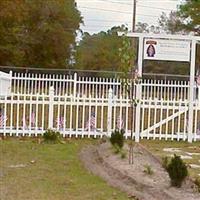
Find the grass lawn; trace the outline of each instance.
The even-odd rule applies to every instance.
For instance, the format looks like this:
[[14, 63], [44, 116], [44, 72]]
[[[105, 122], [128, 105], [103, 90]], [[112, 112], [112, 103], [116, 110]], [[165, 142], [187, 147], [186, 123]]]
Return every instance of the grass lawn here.
[[[174, 153], [178, 155], [182, 155], [184, 156], [188, 154], [185, 152], [194, 153], [200, 153], [200, 141], [191, 143], [180, 141], [174, 141], [156, 140], [141, 140], [141, 144], [142, 144], [147, 147], [147, 149], [155, 155], [160, 158], [171, 155], [175, 154], [163, 151], [164, 148], [180, 148], [181, 152], [176, 152]], [[200, 166], [200, 155], [192, 155], [192, 159], [184, 159], [184, 162], [188, 164], [195, 164]], [[189, 168], [189, 175], [193, 178], [200, 177], [199, 175], [200, 173], [200, 168], [197, 169]]]
[[73, 139], [66, 142], [66, 144], [39, 144], [32, 139], [29, 139], [22, 141], [18, 139], [8, 139], [0, 141], [0, 199], [3, 200], [78, 200], [111, 200], [113, 199], [124, 200], [128, 199], [127, 195], [111, 187], [104, 181], [100, 178], [89, 173], [82, 165], [79, 160], [78, 155], [79, 152], [82, 147], [89, 144], [95, 144], [96, 140], [90, 140], [86, 139], [78, 140]]

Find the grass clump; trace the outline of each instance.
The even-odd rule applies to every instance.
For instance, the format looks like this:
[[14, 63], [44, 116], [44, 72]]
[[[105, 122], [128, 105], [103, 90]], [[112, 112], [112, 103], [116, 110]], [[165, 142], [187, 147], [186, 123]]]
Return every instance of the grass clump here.
[[199, 193], [200, 193], [200, 178], [198, 177], [197, 177], [194, 182], [196, 186]]
[[113, 145], [113, 150], [114, 154], [119, 154], [121, 152], [121, 148], [117, 145]]
[[126, 151], [125, 150], [121, 150], [120, 153], [122, 159], [125, 159], [127, 155]]
[[144, 171], [146, 174], [151, 175], [154, 173], [154, 172], [151, 167], [150, 165], [145, 165], [144, 168], [145, 168]]
[[53, 129], [48, 129], [43, 135], [43, 139], [45, 143], [60, 143], [61, 141], [61, 136], [59, 131], [51, 130]]
[[162, 167], [167, 170], [167, 168], [169, 164], [169, 159], [166, 155], [165, 157], [162, 157]]
[[175, 154], [173, 158], [172, 158], [170, 163], [168, 164], [167, 169], [166, 167], [168, 173], [171, 180], [171, 182], [172, 186], [179, 187], [181, 187], [182, 183], [187, 176], [188, 176], [188, 172], [186, 164], [184, 163], [180, 156], [178, 156]]

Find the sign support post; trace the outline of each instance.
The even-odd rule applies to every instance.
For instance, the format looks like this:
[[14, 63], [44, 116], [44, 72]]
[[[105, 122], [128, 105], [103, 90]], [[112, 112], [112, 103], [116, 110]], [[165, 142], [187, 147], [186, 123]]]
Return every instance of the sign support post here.
[[[136, 87], [136, 97], [138, 101], [139, 99], [139, 101], [136, 108], [136, 115], [134, 116], [137, 116], [135, 120], [136, 124], [135, 129], [135, 142], [139, 142], [140, 138], [140, 112], [141, 102], [140, 102], [142, 90], [142, 86], [141, 84], [137, 84]], [[138, 59], [138, 73], [140, 77], [142, 76], [142, 72], [143, 58], [143, 37], [141, 37], [143, 36], [139, 37], [139, 49], [138, 56], [139, 54]]]
[[192, 40], [191, 45], [191, 55], [190, 72], [190, 80], [189, 97], [189, 105], [188, 122], [189, 120], [188, 127], [188, 142], [190, 142], [191, 143], [193, 139], [193, 110], [194, 96], [194, 92], [195, 76], [195, 64], [196, 48], [196, 41], [194, 40]]

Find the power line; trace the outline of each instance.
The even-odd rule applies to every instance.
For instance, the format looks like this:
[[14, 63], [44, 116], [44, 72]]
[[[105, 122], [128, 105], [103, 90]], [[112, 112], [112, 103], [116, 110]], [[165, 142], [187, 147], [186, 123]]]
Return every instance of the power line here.
[[[86, 25], [88, 26], [84, 26], [81, 28], [90, 27], [97, 27], [95, 28], [102, 27], [111, 27], [112, 29], [113, 26], [117, 26], [117, 25]], [[119, 26], [121, 25], [118, 25], [118, 27]]]
[[[170, 9], [164, 8], [156, 7], [141, 5], [140, 4], [136, 6], [141, 7], [154, 9], [163, 10], [170, 11], [174, 9]], [[130, 3], [121, 2], [117, 2], [106, 0], [97, 0], [99, 1], [103, 1], [104, 2], [116, 4], [127, 5], [133, 5]]]
[[138, 7], [142, 7], [154, 9], [163, 10], [172, 11], [172, 9], [161, 8], [148, 6], [140, 5], [138, 5]]
[[125, 21], [127, 22], [123, 21], [109, 20], [93, 19], [88, 19], [85, 21], [93, 21], [106, 22], [112, 22], [125, 23], [131, 23], [131, 21]]
[[98, 8], [89, 7], [81, 6], [77, 6], [80, 8], [88, 9], [95, 10], [106, 11], [118, 13], [131, 14], [133, 13], [130, 12], [126, 12], [115, 10], [106, 9]]
[[[128, 14], [132, 14], [132, 12], [126, 12], [114, 10], [106, 9], [97, 8], [89, 7], [79, 6], [79, 8], [89, 9], [93, 10], [97, 10], [110, 12], [121, 13]], [[154, 17], [159, 18], [159, 16], [153, 15], [140, 14], [136, 14], [139, 16]]]

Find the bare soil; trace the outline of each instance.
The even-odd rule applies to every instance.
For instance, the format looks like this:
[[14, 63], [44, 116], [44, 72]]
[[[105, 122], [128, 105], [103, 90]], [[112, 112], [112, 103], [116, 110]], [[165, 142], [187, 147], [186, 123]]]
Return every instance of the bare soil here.
[[[122, 191], [126, 192], [130, 198], [132, 197], [136, 199], [143, 200], [200, 200], [200, 193], [196, 192], [194, 188], [194, 185], [190, 179], [187, 179], [183, 184], [181, 188], [177, 188], [171, 187], [169, 177], [167, 173], [161, 165], [160, 161], [143, 147], [144, 146], [138, 145], [134, 145], [134, 164], [130, 165], [128, 162], [128, 158], [122, 159], [120, 155], [114, 154], [110, 144], [107, 142], [102, 144], [94, 146], [90, 146], [83, 149], [80, 154], [80, 157], [86, 168], [94, 174], [100, 176], [105, 180], [112, 186], [118, 188]], [[152, 176], [144, 172], [145, 165], [150, 165], [153, 172]], [[128, 153], [128, 145], [124, 148]]]

